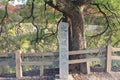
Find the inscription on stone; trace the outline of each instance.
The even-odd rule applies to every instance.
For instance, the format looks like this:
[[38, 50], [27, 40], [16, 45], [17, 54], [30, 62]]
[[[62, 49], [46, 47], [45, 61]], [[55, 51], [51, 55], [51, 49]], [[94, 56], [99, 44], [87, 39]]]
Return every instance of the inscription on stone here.
[[68, 69], [69, 71], [68, 64], [68, 23], [64, 22], [60, 22], [59, 25], [59, 30], [58, 34], [59, 42], [59, 56], [60, 54], [59, 59], [60, 63], [59, 61], [60, 73], [60, 79], [68, 79], [68, 73], [69, 75]]

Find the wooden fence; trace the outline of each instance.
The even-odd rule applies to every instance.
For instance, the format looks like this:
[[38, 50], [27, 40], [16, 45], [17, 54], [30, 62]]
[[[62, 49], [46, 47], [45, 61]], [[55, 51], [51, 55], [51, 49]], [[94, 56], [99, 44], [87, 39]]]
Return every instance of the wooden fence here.
[[53, 60], [45, 61], [34, 61], [28, 62], [24, 61], [24, 63], [21, 58], [22, 57], [29, 57], [29, 56], [33, 57], [37, 56], [35, 57], [41, 57], [42, 58], [47, 57], [51, 57], [55, 56], [55, 57], [59, 54], [57, 53], [35, 53], [21, 54], [19, 51], [16, 56], [16, 77], [18, 78], [22, 78], [23, 74], [22, 76], [22, 66], [25, 65], [34, 66], [35, 65], [40, 66], [40, 77], [42, 77], [44, 73], [44, 66], [47, 65], [54, 65], [58, 64], [58, 60], [52, 61]]
[[[40, 66], [40, 77], [45, 76], [43, 75], [44, 73], [44, 66], [49, 65], [60, 65], [58, 64], [59, 62], [58, 61], [60, 60], [53, 60], [55, 61], [51, 60], [48, 61], [42, 60], [43, 59], [42, 58], [47, 57], [58, 57], [58, 53], [57, 52], [47, 53], [24, 53], [26, 54], [23, 53], [22, 55], [21, 51], [17, 51], [16, 53], [8, 53], [0, 54], [0, 58], [6, 58], [11, 57], [15, 58], [15, 61], [13, 62], [4, 61], [0, 62], [0, 66], [4, 66], [3, 67], [7, 65], [10, 65], [15, 66], [16, 70], [16, 77], [17, 79], [21, 79], [23, 76], [23, 71], [22, 66], [28, 66], [26, 65], [31, 66]], [[29, 57], [40, 57], [40, 58], [42, 59], [40, 60], [41, 61], [23, 61], [22, 58], [26, 58]]]
[[[53, 56], [57, 57], [59, 56], [58, 52], [52, 53], [30, 53], [26, 54], [28, 53], [24, 54], [20, 53], [20, 51], [19, 51], [15, 53], [8, 53], [0, 54], [0, 58], [5, 57], [15, 57], [15, 61], [11, 63], [4, 61], [0, 62], [0, 66], [12, 65], [14, 66], [15, 64], [16, 72], [16, 78], [19, 79], [23, 77], [22, 67], [23, 65], [27, 65], [31, 66], [32, 65], [36, 65], [40, 66], [40, 76], [43, 76], [44, 72], [44, 66], [47, 65], [55, 65], [57, 64], [58, 66], [59, 60], [43, 61], [45, 60], [41, 61], [31, 61], [25, 62], [27, 61], [22, 61], [22, 57], [27, 57], [31, 56], [32, 57], [34, 56], [43, 58], [44, 57], [55, 57]], [[91, 54], [92, 52], [92, 54], [96, 53], [94, 54], [100, 53], [104, 53], [107, 55], [103, 57], [91, 58], [87, 58], [81, 59], [69, 60], [69, 64], [73, 64], [86, 62], [87, 64], [87, 72], [89, 75], [90, 71], [90, 62], [94, 61], [98, 61], [105, 60], [106, 62], [106, 72], [110, 72], [109, 73], [111, 72], [112, 65], [111, 67], [112, 61], [113, 60], [120, 60], [120, 56], [113, 56], [112, 53], [115, 52], [119, 52], [120, 50], [120, 48], [114, 48], [109, 45], [110, 46], [108, 46], [105, 48], [91, 49], [87, 50], [71, 51], [69, 53], [70, 56], [75, 55], [87, 54]]]
[[106, 72], [110, 73], [111, 71], [112, 66], [111, 68], [112, 60], [120, 60], [120, 56], [113, 56], [112, 53], [115, 52], [120, 52], [120, 48], [113, 48], [113, 47], [109, 45], [105, 48], [92, 49], [86, 50], [72, 51], [68, 54], [71, 55], [77, 55], [88, 54], [92, 54], [90, 53], [94, 54], [99, 53], [104, 53], [107, 55], [103, 57], [91, 58], [87, 58], [81, 59], [69, 60], [69, 64], [83, 63], [83, 62], [87, 63], [87, 74], [91, 73], [90, 72], [90, 62], [95, 61], [107, 60], [106, 61], [106, 65], [105, 63], [106, 67]]

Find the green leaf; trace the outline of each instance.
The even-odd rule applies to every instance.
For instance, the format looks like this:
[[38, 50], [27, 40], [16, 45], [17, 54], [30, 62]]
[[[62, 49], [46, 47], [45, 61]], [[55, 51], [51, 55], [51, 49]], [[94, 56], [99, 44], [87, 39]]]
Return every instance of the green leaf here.
[[8, 4], [8, 0], [5, 0], [0, 2], [1, 5], [5, 5]]
[[53, 4], [56, 5], [56, 0], [53, 0]]

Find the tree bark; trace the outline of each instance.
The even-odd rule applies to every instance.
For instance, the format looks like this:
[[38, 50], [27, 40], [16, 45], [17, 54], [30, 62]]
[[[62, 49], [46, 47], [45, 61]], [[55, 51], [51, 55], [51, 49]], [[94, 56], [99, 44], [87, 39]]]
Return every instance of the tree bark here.
[[85, 36], [84, 29], [84, 18], [81, 11], [78, 13], [79, 12], [74, 12], [72, 17], [70, 17], [71, 22], [72, 26], [70, 26], [70, 32], [69, 30], [70, 34], [69, 32], [70, 36], [69, 34], [70, 43], [69, 41], [70, 45], [69, 49], [70, 51], [74, 50], [78, 50], [86, 48]]
[[[85, 49], [86, 47], [85, 33], [84, 30], [85, 26], [84, 28], [85, 23], [83, 15], [81, 10], [78, 11], [76, 12], [77, 11], [73, 12], [73, 13], [71, 17], [69, 17], [71, 22], [70, 24], [72, 25], [69, 27], [69, 50], [71, 51]], [[86, 73], [86, 63], [81, 64], [71, 65], [70, 66], [70, 71], [74, 72], [78, 71], [79, 72]], [[78, 55], [74, 56], [70, 56], [70, 59], [74, 59], [85, 58], [85, 55]]]

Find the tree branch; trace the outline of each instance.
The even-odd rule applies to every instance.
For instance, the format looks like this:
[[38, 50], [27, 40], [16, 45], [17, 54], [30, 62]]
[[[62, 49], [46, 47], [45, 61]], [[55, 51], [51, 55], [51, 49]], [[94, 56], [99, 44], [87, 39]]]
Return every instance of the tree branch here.
[[114, 43], [113, 47], [117, 46], [120, 42], [120, 40], [118, 40], [118, 41]]
[[111, 9], [104, 4], [100, 4], [103, 5], [106, 10], [107, 10], [115, 17], [119, 24], [120, 24], [119, 18], [118, 17], [116, 13], [115, 13], [111, 10], [109, 10]]
[[63, 13], [67, 14], [67, 16], [73, 16], [71, 14], [71, 12], [72, 14], [75, 9], [76, 5], [72, 4], [74, 3], [69, 0], [63, 0], [65, 1], [60, 0], [57, 0], [56, 5], [52, 2], [54, 1], [52, 0], [47, 1], [45, 0], [45, 3], [52, 7], [53, 8]]
[[108, 17], [106, 13], [103, 11], [102, 10], [100, 7], [100, 4], [96, 3], [91, 3], [91, 5], [95, 5], [98, 9], [100, 13], [102, 13], [106, 21], [107, 24], [106, 28], [100, 33], [89, 37], [96, 37], [101, 35], [105, 33], [110, 27], [110, 22]]
[[0, 22], [0, 36], [3, 31], [3, 23], [4, 25], [6, 18], [7, 20], [8, 14], [8, 9], [7, 11], [8, 4], [6, 4], [5, 7], [5, 13], [1, 21]]

